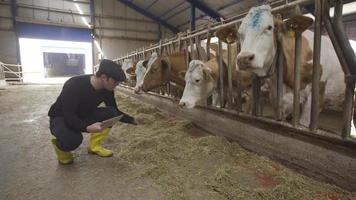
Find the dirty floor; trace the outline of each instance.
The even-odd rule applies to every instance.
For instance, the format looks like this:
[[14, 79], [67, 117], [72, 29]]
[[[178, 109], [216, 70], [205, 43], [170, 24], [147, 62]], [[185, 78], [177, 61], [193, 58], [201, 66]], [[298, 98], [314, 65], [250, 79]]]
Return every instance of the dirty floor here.
[[243, 149], [235, 142], [230, 142], [224, 138], [213, 136], [201, 131], [188, 121], [162, 113], [158, 109], [121, 95], [117, 95], [120, 109], [134, 116], [138, 123], [137, 127], [120, 123], [115, 126], [104, 145], [114, 150], [115, 154], [110, 158], [102, 158], [86, 153], [88, 135], [84, 135], [85, 141], [75, 152], [75, 163], [66, 167], [58, 164], [50, 142], [51, 136], [48, 129], [48, 122], [47, 111], [58, 95], [61, 89], [60, 85], [43, 86], [39, 85], [27, 85], [25, 86], [10, 86], [0, 92], [0, 200], [41, 199], [118, 199], [122, 200], [173, 199], [215, 200], [224, 199], [309, 199], [356, 199], [356, 194], [341, 189], [335, 186], [317, 181], [299, 174], [268, 158], [254, 154]]

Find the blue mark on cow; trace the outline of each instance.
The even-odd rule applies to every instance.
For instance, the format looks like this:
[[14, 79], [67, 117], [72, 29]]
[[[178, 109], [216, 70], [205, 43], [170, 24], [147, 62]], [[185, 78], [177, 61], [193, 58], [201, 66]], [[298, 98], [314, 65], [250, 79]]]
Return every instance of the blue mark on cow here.
[[256, 12], [252, 19], [252, 21], [250, 25], [253, 27], [251, 28], [256, 28], [260, 25], [262, 13], [263, 10], [261, 9], [257, 10], [256, 11]]

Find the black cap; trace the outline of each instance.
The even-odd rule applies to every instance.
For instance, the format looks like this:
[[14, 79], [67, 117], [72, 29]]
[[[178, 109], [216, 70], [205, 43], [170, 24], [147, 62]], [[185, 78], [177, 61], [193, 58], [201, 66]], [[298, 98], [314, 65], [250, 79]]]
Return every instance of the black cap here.
[[122, 82], [126, 80], [126, 78], [125, 74], [120, 65], [116, 63], [111, 60], [105, 59], [103, 59], [100, 64], [98, 69], [97, 74], [104, 74], [120, 82]]

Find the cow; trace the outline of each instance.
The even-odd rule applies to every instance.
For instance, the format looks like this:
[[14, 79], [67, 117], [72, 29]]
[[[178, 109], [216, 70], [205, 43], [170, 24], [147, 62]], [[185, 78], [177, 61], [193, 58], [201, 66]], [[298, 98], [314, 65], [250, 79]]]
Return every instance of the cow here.
[[178, 52], [168, 55], [161, 55], [156, 57], [152, 57], [147, 64], [147, 69], [144, 75], [142, 85], [141, 87], [144, 92], [154, 89], [170, 81], [177, 85], [175, 86], [183, 90], [185, 84], [184, 79], [184, 74], [181, 73], [186, 70], [186, 55], [185, 51], [180, 51], [182, 52]]
[[[186, 84], [183, 93], [183, 95], [179, 103], [180, 107], [192, 108], [199, 104], [204, 105], [206, 101], [209, 96], [213, 95], [213, 105], [223, 105], [225, 102], [220, 102], [217, 95], [220, 82], [219, 79], [219, 74], [218, 57], [215, 57], [206, 62], [203, 62], [199, 60], [192, 60], [189, 65], [189, 67], [185, 75], [185, 80]], [[238, 72], [241, 73], [241, 88], [244, 90], [251, 87], [252, 81], [252, 74], [247, 72]], [[225, 75], [227, 74], [227, 66], [226, 68], [228, 62], [227, 51], [223, 49], [222, 54], [224, 73]], [[236, 86], [237, 71], [232, 70], [232, 80], [233, 86]], [[224, 90], [227, 91], [228, 84], [227, 76], [224, 77]], [[237, 55], [235, 43], [232, 46], [232, 55]], [[236, 57], [233, 58], [231, 62], [234, 67], [236, 64]], [[226, 94], [225, 99], [228, 98], [228, 93], [223, 93]], [[246, 108], [249, 110], [251, 108]]]
[[150, 59], [146, 60], [142, 60], [138, 61], [136, 65], [134, 70], [129, 70], [130, 75], [131, 74], [135, 74], [136, 80], [136, 84], [134, 90], [135, 93], [139, 93], [141, 91], [143, 82], [143, 79], [147, 69], [147, 65], [150, 64], [152, 64], [153, 60], [157, 59], [157, 57], [158, 57], [156, 52], [155, 52], [151, 55]]
[[[282, 51], [285, 59], [283, 83], [283, 108], [282, 110], [285, 117], [291, 114], [293, 105], [294, 73], [294, 63], [295, 35], [288, 27], [285, 22], [274, 17], [271, 12], [271, 7], [267, 5], [263, 5], [251, 9], [242, 21], [238, 31], [238, 36], [241, 46], [241, 50], [237, 57], [238, 68], [252, 72], [261, 77], [267, 76], [272, 70], [273, 64], [277, 51], [277, 41], [282, 43]], [[344, 74], [341, 67], [331, 42], [329, 38], [322, 36], [321, 45], [321, 60], [320, 60], [322, 71], [320, 79], [320, 105], [335, 109], [339, 109], [343, 102], [345, 85], [344, 80]], [[307, 30], [302, 33], [301, 66], [301, 75], [300, 94], [301, 114], [299, 123], [307, 127], [310, 123], [311, 101], [311, 83], [312, 77], [314, 32]]]

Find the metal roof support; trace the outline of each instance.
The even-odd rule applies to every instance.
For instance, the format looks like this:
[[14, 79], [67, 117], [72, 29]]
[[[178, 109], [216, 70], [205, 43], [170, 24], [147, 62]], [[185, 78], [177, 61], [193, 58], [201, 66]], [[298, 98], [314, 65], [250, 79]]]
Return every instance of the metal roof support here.
[[90, 0], [90, 11], [91, 23], [93, 29], [95, 26], [95, 7], [94, 0]]
[[188, 2], [192, 4], [193, 5], [194, 5], [203, 12], [210, 16], [211, 17], [217, 20], [218, 21], [220, 21], [220, 18], [223, 17], [223, 16], [219, 14], [219, 13], [214, 10], [210, 8], [202, 2], [201, 2], [197, 0], [185, 0]]
[[[240, 3], [243, 0], [236, 0], [232, 2], [222, 6], [217, 9], [217, 11], [220, 11], [225, 9], [236, 4]], [[200, 16], [195, 18], [195, 20], [199, 20], [208, 15], [206, 14], [201, 14]], [[189, 23], [189, 21], [187, 21], [183, 23], [178, 25], [177, 27], [179, 28]]]
[[143, 15], [153, 20], [158, 22], [172, 31], [172, 32], [177, 33], [179, 32], [178, 28], [177, 28], [160, 18], [156, 16], [142, 8], [134, 4], [132, 1], [128, 0], [118, 0], [118, 1], [131, 8]]
[[156, 2], [160, 0], [154, 0], [153, 2], [148, 5], [145, 9], [147, 10], [152, 7], [155, 3], [158, 3]]
[[195, 16], [196, 12], [195, 14], [195, 8], [196, 8], [194, 4], [191, 4], [191, 31], [195, 30], [195, 18], [196, 18]]

